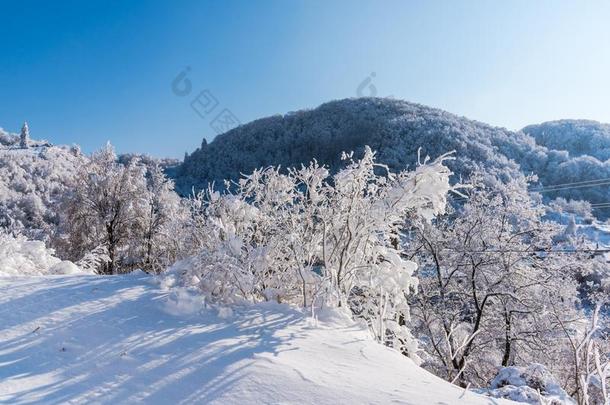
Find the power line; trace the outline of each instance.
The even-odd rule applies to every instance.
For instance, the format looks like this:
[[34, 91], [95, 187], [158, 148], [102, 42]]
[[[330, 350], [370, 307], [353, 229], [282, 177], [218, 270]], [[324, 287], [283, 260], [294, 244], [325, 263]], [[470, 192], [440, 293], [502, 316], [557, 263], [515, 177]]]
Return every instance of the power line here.
[[[589, 180], [579, 182], [561, 183], [556, 184], [528, 190], [530, 192], [535, 192], [542, 193], [546, 192], [563, 191], [571, 189], [577, 189], [581, 188], [594, 187], [606, 185], [610, 185], [610, 178], [603, 178], [599, 179]], [[469, 197], [455, 197], [454, 200], [457, 201], [467, 200]], [[592, 204], [593, 206], [598, 204]]]
[[477, 254], [490, 253], [517, 253], [548, 254], [564, 254], [587, 253], [606, 253], [610, 252], [610, 249], [575, 249], [577, 250], [563, 249], [546, 251], [542, 250], [537, 251], [531, 250], [510, 250], [512, 249], [504, 250], [466, 251], [461, 251], [456, 249], [450, 248], [442, 248], [439, 250], [448, 250], [453, 251], [457, 253], [473, 253]]
[[[558, 187], [566, 186], [583, 184], [587, 183], [608, 182], [610, 182], [610, 178], [599, 178], [601, 179], [586, 180], [574, 182], [564, 183], [554, 184], [552, 185], [542, 186], [541, 189], [548, 189]], [[534, 191], [536, 190], [531, 190]]]
[[572, 189], [577, 189], [581, 188], [594, 187], [605, 185], [610, 185], [610, 181], [605, 181], [607, 182], [594, 183], [577, 185], [561, 187], [538, 189], [536, 189], [530, 190], [528, 191], [541, 193], [546, 192], [560, 191]]

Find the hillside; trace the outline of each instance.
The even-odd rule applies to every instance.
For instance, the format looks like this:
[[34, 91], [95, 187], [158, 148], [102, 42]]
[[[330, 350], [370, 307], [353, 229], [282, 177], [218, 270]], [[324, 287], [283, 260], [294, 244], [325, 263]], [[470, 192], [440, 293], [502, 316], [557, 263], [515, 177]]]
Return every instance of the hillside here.
[[498, 150], [511, 147], [523, 150], [530, 150], [531, 138], [520, 133], [516, 133], [459, 117], [441, 110], [403, 101], [374, 98], [335, 100], [312, 110], [304, 110], [257, 120], [220, 135], [210, 144], [205, 143], [185, 159], [177, 174], [177, 186], [183, 191], [188, 191], [192, 185], [203, 187], [210, 181], [218, 182], [226, 178], [234, 179], [259, 167], [270, 165], [297, 166], [315, 159], [335, 170], [340, 166], [341, 151], [353, 151], [360, 155], [366, 144], [378, 153], [378, 160], [394, 170], [401, 170], [416, 163], [420, 146], [424, 158], [426, 154], [434, 157], [452, 150], [457, 152], [453, 168], [461, 172], [468, 173], [484, 164], [500, 175], [518, 175], [518, 166]]
[[[70, 188], [70, 181], [76, 170], [77, 165], [85, 158], [76, 147], [54, 146], [45, 141], [31, 141], [29, 149], [21, 149], [14, 144], [15, 134], [7, 138], [1, 137], [7, 134], [0, 131], [0, 227], [6, 227], [19, 230], [29, 237], [36, 239], [45, 239], [50, 229], [57, 224], [58, 214], [56, 205], [61, 195]], [[8, 143], [3, 143], [2, 138]]]
[[594, 121], [584, 120], [558, 120], [525, 127], [522, 131], [527, 134], [532, 136], [538, 144], [553, 149], [566, 151], [573, 157], [586, 156], [590, 156], [602, 161], [610, 160], [610, 124], [605, 124]]
[[407, 358], [374, 342], [365, 330], [337, 314], [330, 314], [317, 321], [283, 305], [261, 305], [218, 311], [203, 306], [201, 300], [184, 292], [171, 294], [155, 285], [148, 276], [127, 275], [110, 277], [94, 276], [0, 277], [0, 402], [14, 404], [37, 403], [104, 403], [127, 404], [143, 402], [149, 404], [179, 403], [184, 404], [207, 403], [230, 404], [253, 403], [337, 403], [339, 398], [342, 403], [463, 404], [507, 404], [512, 402], [487, 398], [451, 385], [416, 366]]
[[[223, 179], [234, 179], [259, 167], [278, 165], [285, 167], [297, 166], [315, 159], [335, 170], [340, 166], [340, 151], [355, 151], [358, 156], [366, 144], [378, 152], [378, 160], [396, 171], [416, 164], [420, 146], [423, 155], [438, 156], [455, 149], [456, 160], [447, 163], [456, 175], [454, 179], [468, 177], [473, 171], [483, 169], [490, 177], [496, 177], [503, 181], [525, 174], [536, 174], [540, 180], [533, 187], [584, 181], [610, 177], [610, 162], [606, 162], [606, 152], [593, 153], [602, 143], [610, 148], [607, 125], [598, 124], [554, 125], [531, 126], [517, 132], [495, 127], [436, 109], [404, 101], [378, 98], [360, 98], [331, 101], [311, 110], [304, 110], [257, 120], [222, 134], [208, 144], [204, 141], [202, 146], [189, 155], [174, 174], [178, 191], [185, 195], [190, 193], [193, 186], [201, 189], [211, 182], [221, 185]], [[610, 190], [606, 187], [578, 187], [545, 192], [545, 196], [552, 198], [584, 199], [594, 203], [610, 202]], [[586, 143], [585, 133], [598, 141], [592, 143], [592, 149], [577, 152], [577, 142], [566, 149], [563, 138], [549, 136], [550, 131], [559, 129], [567, 136], [579, 137]], [[605, 217], [609, 215], [608, 209], [596, 211], [597, 216]]]

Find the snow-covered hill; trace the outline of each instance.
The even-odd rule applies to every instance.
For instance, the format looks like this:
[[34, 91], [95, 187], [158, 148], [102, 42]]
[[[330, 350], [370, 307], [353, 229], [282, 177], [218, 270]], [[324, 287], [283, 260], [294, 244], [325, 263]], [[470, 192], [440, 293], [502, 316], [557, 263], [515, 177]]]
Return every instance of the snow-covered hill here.
[[[397, 171], [416, 165], [419, 147], [424, 155], [435, 157], [455, 149], [455, 160], [446, 164], [456, 173], [455, 181], [481, 169], [503, 181], [523, 175], [536, 174], [539, 178], [539, 184], [532, 184], [533, 188], [610, 178], [610, 126], [588, 121], [564, 121], [530, 126], [516, 132], [468, 119], [437, 109], [401, 100], [378, 98], [359, 98], [331, 101], [316, 108], [263, 118], [240, 126], [218, 136], [209, 145], [204, 139], [201, 146], [186, 157], [182, 165], [170, 173], [175, 177], [177, 188], [182, 194], [191, 194], [193, 186], [204, 189], [210, 181], [220, 185], [224, 179], [236, 179], [256, 168], [277, 165], [284, 167], [297, 167], [314, 159], [336, 171], [341, 166], [340, 155], [342, 151], [354, 151], [358, 157], [366, 144], [377, 152], [378, 161]], [[544, 191], [544, 197], [588, 200], [592, 203], [607, 203], [610, 199], [610, 189], [605, 184], [594, 186], [565, 187]], [[601, 218], [610, 217], [610, 208], [598, 206], [593, 214]]]
[[610, 158], [610, 125], [588, 120], [567, 120], [551, 121], [536, 125], [530, 125], [521, 130], [525, 133], [532, 136], [538, 144], [553, 149], [566, 151], [573, 157], [585, 156], [590, 156], [604, 162]]
[[519, 166], [506, 157], [509, 151], [522, 154], [529, 153], [533, 142], [529, 136], [471, 120], [434, 108], [401, 100], [377, 98], [358, 98], [331, 101], [316, 108], [263, 118], [243, 125], [218, 136], [209, 144], [204, 140], [201, 146], [187, 157], [176, 173], [176, 183], [179, 190], [189, 194], [192, 186], [203, 187], [214, 180], [218, 185], [225, 178], [236, 179], [243, 173], [250, 173], [253, 169], [270, 165], [280, 165], [285, 168], [306, 164], [314, 159], [334, 171], [342, 167], [341, 152], [354, 151], [358, 157], [367, 145], [377, 152], [377, 159], [397, 172], [417, 163], [418, 149], [422, 147], [422, 154], [436, 157], [452, 150], [456, 151], [456, 161], [448, 163], [456, 173], [466, 175], [478, 167], [485, 166], [495, 175], [516, 177], [519, 173]]
[[185, 292], [176, 295], [162, 289], [146, 275], [107, 276], [61, 276], [0, 278], [0, 403], [15, 404], [35, 403], [52, 404], [64, 403], [163, 404], [215, 403], [223, 404], [266, 403], [359, 404], [363, 403], [444, 404], [501, 404], [510, 402], [480, 396], [452, 385], [428, 373], [400, 354], [374, 342], [365, 330], [337, 314], [329, 314], [316, 321], [295, 310], [277, 304], [246, 307], [232, 311], [205, 308], [197, 298]]
[[60, 198], [70, 187], [70, 180], [73, 176], [77, 166], [85, 157], [75, 148], [56, 146], [38, 146], [27, 149], [22, 149], [15, 147], [8, 147], [4, 148], [0, 144], [0, 227], [18, 228], [30, 238], [44, 240], [49, 235], [49, 230], [57, 224], [58, 211], [57, 204]]

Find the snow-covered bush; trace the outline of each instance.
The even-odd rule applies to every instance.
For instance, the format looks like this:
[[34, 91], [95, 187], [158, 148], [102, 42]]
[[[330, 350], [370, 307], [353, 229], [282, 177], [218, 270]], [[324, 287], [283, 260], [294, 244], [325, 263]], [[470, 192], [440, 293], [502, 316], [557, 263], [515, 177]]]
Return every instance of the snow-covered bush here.
[[46, 248], [45, 243], [41, 241], [35, 241], [29, 240], [22, 236], [14, 236], [4, 232], [0, 232], [0, 276], [24, 276], [56, 274], [70, 274], [83, 272], [75, 264], [69, 261], [63, 261], [55, 256], [53, 250]]
[[549, 202], [549, 207], [553, 210], [559, 213], [563, 213], [575, 215], [583, 219], [582, 220], [590, 223], [594, 218], [592, 211], [591, 203], [587, 201], [579, 200], [567, 200], [561, 197], [559, 197]]
[[406, 298], [418, 285], [413, 274], [417, 266], [402, 256], [401, 233], [407, 217], [429, 219], [444, 212], [451, 173], [442, 163], [449, 157], [444, 156], [431, 163], [424, 161], [413, 171], [391, 172], [387, 167], [376, 163], [374, 151], [366, 147], [362, 159], [354, 160], [351, 155], [343, 154], [347, 165], [334, 176], [315, 162], [283, 173], [275, 167], [257, 170], [227, 188], [228, 192], [221, 194], [211, 188], [192, 199], [192, 229], [188, 232], [200, 247], [200, 253], [189, 260], [189, 266], [182, 274], [183, 284], [197, 286], [211, 298], [223, 302], [272, 300], [295, 303], [312, 308], [327, 305], [350, 309], [355, 316], [365, 320], [378, 340], [414, 356], [414, 347], [405, 324], [409, 314]]
[[510, 399], [514, 401], [523, 402], [535, 405], [568, 405], [575, 404], [574, 400], [562, 389], [560, 384], [556, 379], [543, 365], [534, 363], [525, 367], [505, 367], [501, 368], [496, 376], [491, 382], [489, 390], [484, 390], [484, 392], [493, 397]]

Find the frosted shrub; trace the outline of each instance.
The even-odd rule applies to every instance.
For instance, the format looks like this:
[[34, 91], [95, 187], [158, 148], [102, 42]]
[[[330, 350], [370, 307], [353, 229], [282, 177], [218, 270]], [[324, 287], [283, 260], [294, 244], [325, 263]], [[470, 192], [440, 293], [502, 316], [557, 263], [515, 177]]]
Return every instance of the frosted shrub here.
[[295, 303], [314, 309], [321, 306], [332, 306], [350, 309], [354, 315], [365, 320], [378, 340], [413, 355], [413, 345], [404, 323], [408, 316], [407, 296], [416, 286], [415, 263], [402, 258], [401, 235], [407, 217], [430, 218], [444, 212], [451, 173], [442, 163], [449, 157], [443, 156], [434, 162], [422, 161], [414, 171], [392, 172], [386, 167], [375, 162], [375, 154], [367, 147], [361, 160], [354, 160], [351, 155], [345, 154], [346, 167], [333, 176], [314, 161], [307, 166], [282, 172], [276, 166], [258, 170], [227, 186], [228, 192], [221, 194], [210, 189], [197, 195], [191, 202], [192, 216], [190, 232], [200, 247], [200, 253], [190, 259], [182, 276], [186, 284], [195, 285], [212, 298], [222, 302], [272, 300]]
[[526, 367], [505, 367], [501, 368], [495, 378], [492, 380], [490, 390], [487, 391], [488, 395], [497, 398], [504, 398], [537, 405], [569, 405], [575, 403], [561, 387], [559, 383], [553, 375], [541, 364], [532, 364]]
[[25, 276], [55, 274], [67, 274], [76, 273], [82, 271], [70, 261], [63, 261], [54, 256], [54, 251], [45, 247], [45, 242], [28, 240], [22, 236], [14, 236], [4, 232], [0, 232], [0, 276]]

